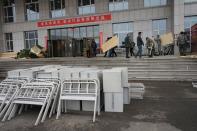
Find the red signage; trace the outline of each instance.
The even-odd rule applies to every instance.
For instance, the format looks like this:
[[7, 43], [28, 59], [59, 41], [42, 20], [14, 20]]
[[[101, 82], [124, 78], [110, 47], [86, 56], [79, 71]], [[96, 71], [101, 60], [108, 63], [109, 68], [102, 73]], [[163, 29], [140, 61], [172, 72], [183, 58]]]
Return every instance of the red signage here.
[[99, 45], [101, 49], [103, 42], [103, 32], [99, 32], [99, 41], [100, 45]]
[[68, 25], [71, 24], [75, 24], [86, 23], [95, 22], [108, 21], [112, 19], [112, 15], [110, 13], [108, 14], [103, 14], [99, 15], [87, 16], [82, 17], [68, 18], [63, 19], [51, 20], [41, 21], [37, 22], [37, 26], [40, 27], [58, 26]]

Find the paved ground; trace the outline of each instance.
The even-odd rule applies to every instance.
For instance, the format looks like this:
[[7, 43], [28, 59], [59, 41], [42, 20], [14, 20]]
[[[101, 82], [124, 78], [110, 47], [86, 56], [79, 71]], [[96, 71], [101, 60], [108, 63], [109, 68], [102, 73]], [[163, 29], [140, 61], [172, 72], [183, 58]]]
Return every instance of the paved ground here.
[[131, 104], [126, 106], [124, 113], [102, 113], [101, 116], [97, 117], [96, 123], [91, 122], [92, 117], [92, 113], [84, 113], [74, 112], [67, 114], [62, 115], [59, 120], [56, 120], [54, 115], [52, 119], [48, 119], [42, 124], [36, 127], [33, 126], [36, 119], [38, 113], [38, 109], [30, 110], [15, 118], [10, 121], [4, 123], [0, 123], [0, 131], [197, 131], [197, 89], [192, 88], [191, 83], [183, 82], [145, 82], [146, 87], [146, 92], [144, 100], [132, 100]]

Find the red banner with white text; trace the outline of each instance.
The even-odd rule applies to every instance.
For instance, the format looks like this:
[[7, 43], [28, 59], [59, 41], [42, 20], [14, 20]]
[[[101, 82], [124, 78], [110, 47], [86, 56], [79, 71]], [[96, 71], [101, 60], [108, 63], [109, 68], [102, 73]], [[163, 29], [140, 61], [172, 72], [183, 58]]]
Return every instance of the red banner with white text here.
[[63, 19], [51, 20], [41, 21], [37, 22], [37, 27], [44, 27], [59, 26], [74, 24], [88, 23], [95, 22], [109, 21], [112, 20], [112, 17], [111, 13], [107, 13], [109, 14], [102, 14], [98, 15], [86, 16], [81, 17], [67, 18]]

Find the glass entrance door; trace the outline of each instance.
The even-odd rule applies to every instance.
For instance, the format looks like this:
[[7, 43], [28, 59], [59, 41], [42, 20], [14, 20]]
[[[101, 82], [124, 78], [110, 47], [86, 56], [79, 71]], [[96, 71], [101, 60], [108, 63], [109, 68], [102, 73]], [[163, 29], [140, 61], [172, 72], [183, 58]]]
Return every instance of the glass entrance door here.
[[71, 57], [72, 55], [72, 39], [69, 39], [65, 40], [65, 55], [63, 56], [67, 57]]
[[50, 57], [71, 57], [71, 56], [75, 57], [79, 56], [83, 56], [84, 52], [83, 39], [86, 38], [90, 38], [95, 40], [97, 44], [97, 47], [99, 47], [99, 26], [84, 26], [82, 27], [67, 28], [57, 29], [53, 29], [49, 30], [49, 51]]

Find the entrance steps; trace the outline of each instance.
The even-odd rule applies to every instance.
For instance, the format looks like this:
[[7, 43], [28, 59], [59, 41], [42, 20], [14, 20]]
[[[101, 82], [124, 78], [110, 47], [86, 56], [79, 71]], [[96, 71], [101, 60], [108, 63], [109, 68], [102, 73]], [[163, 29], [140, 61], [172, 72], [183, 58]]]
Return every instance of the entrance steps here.
[[5, 53], [0, 53], [0, 58], [14, 58], [18, 55], [17, 54], [16, 52], [3, 52]]
[[36, 66], [48, 65], [53, 64], [58, 64], [68, 66], [97, 66], [103, 68], [117, 67], [119, 66], [123, 67], [124, 66], [128, 67], [128, 72], [129, 76], [128, 76], [130, 81], [135, 80], [159, 80], [180, 81], [192, 81], [197, 80], [197, 59], [182, 58], [174, 57], [169, 57], [165, 56], [167, 57], [161, 57], [137, 59], [133, 58], [127, 59], [123, 57], [110, 58], [106, 58], [100, 57], [94, 58], [74, 57], [76, 58], [71, 57], [57, 58], [25, 59], [20, 60], [8, 59], [0, 59], [0, 79], [2, 79], [6, 77], [7, 73], [7, 71], [15, 69], [28, 68]]

